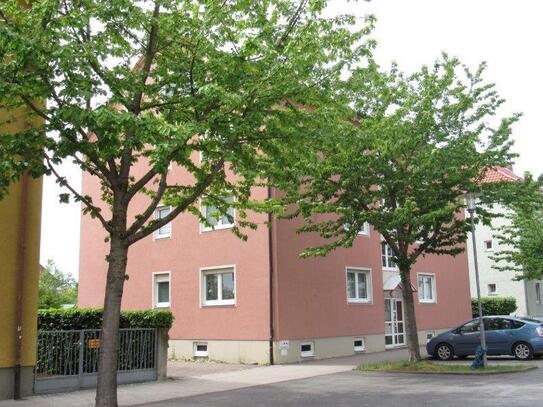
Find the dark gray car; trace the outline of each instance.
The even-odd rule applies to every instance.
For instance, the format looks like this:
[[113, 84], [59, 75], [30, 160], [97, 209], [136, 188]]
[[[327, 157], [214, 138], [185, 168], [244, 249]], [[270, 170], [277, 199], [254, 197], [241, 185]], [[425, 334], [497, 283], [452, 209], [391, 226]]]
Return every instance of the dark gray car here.
[[[508, 316], [489, 316], [484, 318], [487, 349], [487, 355], [511, 355], [520, 360], [527, 360], [543, 354], [543, 324], [538, 320]], [[454, 356], [463, 357], [474, 354], [480, 342], [479, 319], [474, 319], [456, 328], [438, 335], [429, 340], [426, 346], [427, 351], [430, 356], [443, 360], [451, 360]]]

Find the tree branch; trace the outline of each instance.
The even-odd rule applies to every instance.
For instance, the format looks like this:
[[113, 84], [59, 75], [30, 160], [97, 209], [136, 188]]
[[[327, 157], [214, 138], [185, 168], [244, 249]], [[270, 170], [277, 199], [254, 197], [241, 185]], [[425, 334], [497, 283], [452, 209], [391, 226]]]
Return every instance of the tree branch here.
[[60, 176], [56, 170], [51, 162], [50, 158], [46, 156], [47, 167], [54, 175], [58, 181], [61, 186], [65, 187], [81, 202], [88, 208], [92, 215], [98, 218], [102, 224], [105, 230], [111, 233], [112, 229], [109, 224], [109, 223], [101, 214], [101, 209], [92, 204], [92, 202], [86, 197], [77, 192], [66, 180], [64, 177]]
[[184, 211], [198, 199], [211, 184], [219, 171], [224, 165], [224, 158], [222, 158], [215, 163], [210, 172], [205, 179], [195, 186], [192, 193], [184, 199], [181, 203], [177, 205], [175, 209], [166, 216], [142, 229], [126, 238], [129, 245], [130, 245], [142, 239], [161, 227], [172, 221], [179, 214]]
[[144, 212], [136, 217], [136, 221], [127, 229], [127, 235], [131, 235], [141, 228], [154, 212], [161, 200], [166, 189], [167, 185], [167, 174], [163, 173], [161, 176], [158, 187], [156, 193], [151, 202]]

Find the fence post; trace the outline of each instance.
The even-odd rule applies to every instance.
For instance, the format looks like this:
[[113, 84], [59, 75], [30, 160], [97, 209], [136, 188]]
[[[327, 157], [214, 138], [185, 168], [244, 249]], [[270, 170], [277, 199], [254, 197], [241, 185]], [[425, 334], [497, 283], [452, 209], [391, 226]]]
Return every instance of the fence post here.
[[167, 328], [160, 328], [155, 330], [155, 367], [157, 371], [157, 380], [167, 380], [167, 369], [168, 347], [168, 341], [169, 337]]
[[78, 371], [79, 387], [80, 388], [82, 387], [84, 363], [84, 357], [85, 339], [84, 330], [80, 330], [79, 349]]

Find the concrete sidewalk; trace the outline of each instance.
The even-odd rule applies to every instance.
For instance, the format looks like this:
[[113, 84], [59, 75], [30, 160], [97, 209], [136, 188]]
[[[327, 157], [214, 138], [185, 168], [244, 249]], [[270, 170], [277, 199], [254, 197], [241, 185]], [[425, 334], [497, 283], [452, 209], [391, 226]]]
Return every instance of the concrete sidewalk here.
[[[127, 406], [142, 405], [172, 399], [250, 387], [349, 371], [359, 364], [390, 360], [400, 360], [407, 359], [408, 355], [406, 348], [389, 351], [338, 358], [308, 361], [298, 364], [266, 366], [244, 366], [223, 364], [208, 362], [203, 363], [193, 362], [170, 362], [169, 367], [170, 379], [160, 382], [152, 382], [119, 386], [118, 391], [118, 400], [120, 405]], [[19, 401], [6, 401], [0, 402], [0, 407], [57, 407], [94, 406], [95, 389], [66, 393], [32, 397]]]

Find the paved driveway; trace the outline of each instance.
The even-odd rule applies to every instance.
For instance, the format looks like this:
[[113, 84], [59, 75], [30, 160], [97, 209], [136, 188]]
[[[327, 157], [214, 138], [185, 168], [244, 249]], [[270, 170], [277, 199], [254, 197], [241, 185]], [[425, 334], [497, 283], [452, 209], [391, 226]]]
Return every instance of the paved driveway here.
[[530, 372], [485, 376], [428, 375], [345, 372], [241, 389], [165, 401], [146, 405], [151, 406], [180, 406], [187, 407], [216, 406], [233, 407], [256, 406], [262, 407], [269, 406], [328, 406], [332, 407], [353, 406], [405, 407], [412, 406], [519, 406], [526, 407], [543, 405], [541, 386], [543, 382], [543, 369], [538, 369]]
[[[118, 386], [119, 405], [126, 406], [251, 406], [352, 406], [423, 406], [438, 403], [442, 406], [505, 405], [532, 406], [541, 406], [540, 388], [543, 381], [543, 360], [528, 362], [541, 366], [538, 370], [522, 373], [481, 377], [364, 373], [351, 371], [357, 364], [388, 360], [404, 360], [408, 357], [405, 349], [323, 360], [308, 361], [300, 364], [268, 366], [244, 366], [213, 363], [175, 362], [169, 365], [170, 380]], [[71, 393], [31, 397], [22, 401], [0, 401], [0, 407], [55, 407], [94, 406], [95, 390], [84, 390]], [[491, 363], [514, 363], [511, 358], [491, 359]], [[453, 363], [470, 363], [468, 361]]]

